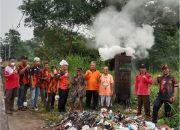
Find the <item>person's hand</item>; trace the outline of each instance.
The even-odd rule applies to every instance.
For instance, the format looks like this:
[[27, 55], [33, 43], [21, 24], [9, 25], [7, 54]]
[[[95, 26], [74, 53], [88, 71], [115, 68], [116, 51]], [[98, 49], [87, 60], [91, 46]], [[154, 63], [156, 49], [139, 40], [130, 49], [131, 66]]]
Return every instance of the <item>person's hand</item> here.
[[15, 69], [13, 73], [16, 74], [19, 72], [16, 70]]
[[79, 81], [77, 80], [79, 79], [75, 78], [75, 82]]
[[144, 79], [148, 79], [147, 78], [144, 74], [143, 77]]
[[68, 77], [68, 73], [66, 71], [65, 76], [66, 77]]
[[176, 101], [176, 97], [174, 96], [170, 98], [170, 102], [172, 102], [172, 103]]
[[30, 67], [29, 63], [26, 67], [28, 70]]
[[90, 70], [87, 70], [86, 74], [88, 75], [92, 72]]

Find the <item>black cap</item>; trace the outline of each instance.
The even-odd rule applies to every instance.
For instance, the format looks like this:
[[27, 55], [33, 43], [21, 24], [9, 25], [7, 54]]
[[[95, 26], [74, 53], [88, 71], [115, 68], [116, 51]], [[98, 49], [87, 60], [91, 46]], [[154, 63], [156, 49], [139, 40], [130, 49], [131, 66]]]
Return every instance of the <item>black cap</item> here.
[[168, 69], [170, 67], [166, 64], [162, 65], [161, 69], [164, 70], [164, 69]]
[[26, 56], [21, 56], [21, 60], [24, 60], [22, 59], [26, 60], [29, 58]]
[[9, 61], [12, 60], [16, 60], [16, 58], [14, 57], [9, 57]]
[[141, 64], [140, 63], [139, 68], [145, 69], [143, 68], [146, 68], [145, 64]]
[[51, 69], [56, 68], [56, 67], [57, 66], [53, 65], [52, 64]]
[[78, 71], [82, 71], [82, 68], [81, 67], [77, 67], [76, 70]]

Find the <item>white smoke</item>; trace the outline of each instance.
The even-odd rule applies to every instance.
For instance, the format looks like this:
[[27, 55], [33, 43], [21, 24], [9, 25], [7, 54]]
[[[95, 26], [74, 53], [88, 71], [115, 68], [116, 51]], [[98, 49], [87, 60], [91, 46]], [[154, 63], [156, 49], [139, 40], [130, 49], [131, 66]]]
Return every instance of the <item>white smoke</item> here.
[[95, 36], [95, 40], [96, 46], [99, 50], [99, 54], [100, 54], [102, 60], [107, 60], [112, 58], [117, 54], [122, 52], [126, 52], [127, 55], [132, 56], [138, 58], [144, 58], [148, 56], [148, 51], [146, 51], [152, 47], [154, 43], [153, 28], [149, 25], [145, 25], [145, 24], [140, 27], [137, 26], [134, 20], [136, 9], [138, 9], [144, 4], [145, 0], [134, 0], [130, 0], [122, 10], [121, 12], [117, 11], [113, 6], [108, 7], [103, 10], [98, 14], [93, 23], [93, 35]]

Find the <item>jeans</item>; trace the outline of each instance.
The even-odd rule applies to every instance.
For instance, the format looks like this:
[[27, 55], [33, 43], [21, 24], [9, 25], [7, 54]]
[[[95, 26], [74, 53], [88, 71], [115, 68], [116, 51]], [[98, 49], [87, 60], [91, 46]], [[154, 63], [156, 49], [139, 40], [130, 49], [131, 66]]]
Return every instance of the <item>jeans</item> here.
[[95, 109], [97, 107], [98, 103], [98, 96], [99, 98], [98, 91], [96, 90], [87, 90], [86, 93], [86, 105], [89, 109], [91, 106], [91, 101], [93, 98], [93, 109]]
[[18, 102], [17, 103], [18, 107], [23, 107], [23, 103], [26, 101], [26, 97], [27, 91], [29, 87], [30, 86], [26, 85], [21, 84], [18, 90]]
[[30, 87], [28, 84], [26, 86], [25, 84], [24, 91], [24, 102], [26, 102], [26, 100], [27, 92]]
[[18, 90], [18, 99], [17, 103], [18, 107], [23, 107], [24, 97], [24, 90], [25, 86], [24, 85], [20, 85], [19, 89]]
[[31, 108], [36, 108], [37, 106], [37, 102], [39, 94], [40, 89], [39, 88], [38, 86], [35, 86], [35, 88], [32, 88], [31, 86], [30, 91], [30, 102]]
[[158, 113], [159, 110], [163, 103], [164, 103], [165, 115], [166, 117], [170, 117], [171, 115], [171, 108], [170, 104], [172, 104], [168, 101], [163, 100], [158, 97], [157, 97], [154, 103], [153, 108], [152, 118], [152, 122], [157, 123]]
[[58, 108], [59, 112], [65, 112], [66, 111], [65, 108], [68, 96], [69, 89], [64, 90], [62, 89], [57, 90], [59, 91], [59, 97], [58, 104]]

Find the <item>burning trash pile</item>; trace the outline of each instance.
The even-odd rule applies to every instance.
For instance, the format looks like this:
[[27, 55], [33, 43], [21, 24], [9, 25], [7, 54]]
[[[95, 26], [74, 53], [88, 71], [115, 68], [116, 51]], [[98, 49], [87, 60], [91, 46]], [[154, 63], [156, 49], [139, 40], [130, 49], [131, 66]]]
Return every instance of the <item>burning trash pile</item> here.
[[101, 112], [88, 112], [86, 111], [81, 113], [79, 112], [72, 112], [65, 115], [63, 120], [58, 124], [51, 129], [58, 130], [140, 130], [138, 129], [145, 130], [155, 130], [157, 129], [154, 123], [153, 123], [149, 121], [145, 121], [142, 117], [132, 116], [126, 116], [120, 113], [113, 113], [112, 110], [108, 111], [107, 109], [103, 108], [102, 107]]

